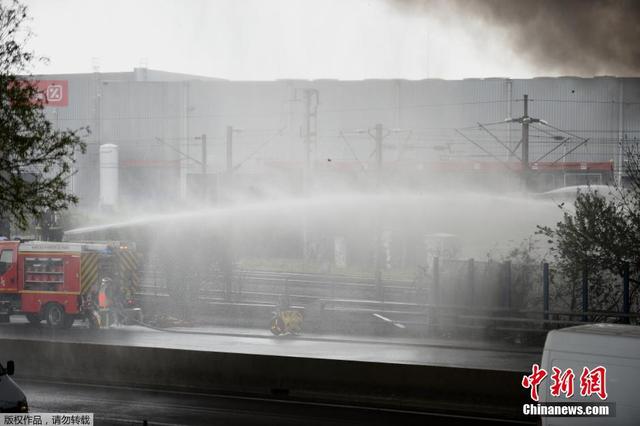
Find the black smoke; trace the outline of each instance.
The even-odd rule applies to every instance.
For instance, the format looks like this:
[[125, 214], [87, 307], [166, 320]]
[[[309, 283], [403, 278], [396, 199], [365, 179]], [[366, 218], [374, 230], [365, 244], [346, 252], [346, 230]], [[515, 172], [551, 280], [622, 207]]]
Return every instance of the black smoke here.
[[412, 12], [419, 11], [462, 21], [471, 17], [479, 18], [487, 24], [507, 30], [511, 47], [516, 54], [521, 55], [536, 67], [580, 75], [599, 75], [640, 76], [640, 0], [430, 0], [388, 0], [393, 4]]

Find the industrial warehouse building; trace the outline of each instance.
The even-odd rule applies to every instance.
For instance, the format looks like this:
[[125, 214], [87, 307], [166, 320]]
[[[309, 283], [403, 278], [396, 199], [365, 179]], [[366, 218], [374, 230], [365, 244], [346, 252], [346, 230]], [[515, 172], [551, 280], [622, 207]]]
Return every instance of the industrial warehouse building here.
[[[353, 81], [323, 80], [231, 81], [136, 68], [133, 72], [36, 76], [43, 85], [52, 87], [45, 114], [60, 128], [90, 127], [87, 154], [77, 156], [77, 170], [70, 187], [81, 199], [81, 207], [93, 208], [100, 204], [99, 185], [99, 145], [115, 144], [118, 148], [119, 203], [126, 204], [151, 201], [168, 205], [191, 195], [216, 198], [220, 182], [233, 173], [234, 183], [250, 193], [260, 194], [268, 184], [293, 193], [301, 190], [302, 176], [314, 175], [316, 182], [332, 182], [334, 178], [347, 185], [364, 185], [372, 171], [382, 169], [384, 184], [426, 185], [435, 174], [447, 182], [461, 180], [471, 182], [515, 181], [522, 164], [522, 125], [505, 119], [523, 117], [524, 95], [528, 95], [528, 115], [541, 121], [529, 124], [529, 163], [540, 191], [580, 183], [605, 183], [624, 178], [624, 147], [636, 143], [640, 135], [640, 78], [597, 77], [593, 78], [570, 77], [521, 79], [496, 78], [455, 80], [375, 80]], [[207, 195], [201, 192], [206, 181]]]

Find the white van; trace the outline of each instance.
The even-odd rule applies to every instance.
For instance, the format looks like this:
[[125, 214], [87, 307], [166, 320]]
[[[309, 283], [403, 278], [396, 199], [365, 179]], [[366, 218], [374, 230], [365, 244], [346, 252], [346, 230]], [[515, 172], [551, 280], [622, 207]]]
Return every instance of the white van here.
[[[543, 354], [541, 368], [546, 370], [548, 375], [538, 388], [541, 402], [576, 402], [606, 402], [615, 404], [615, 417], [542, 417], [542, 424], [551, 426], [568, 425], [640, 425], [640, 326], [612, 324], [590, 324], [552, 331], [548, 333]], [[602, 401], [598, 395], [580, 396], [581, 387], [580, 378], [584, 368], [593, 369], [599, 366], [606, 367], [606, 384], [607, 399]], [[550, 394], [551, 377], [554, 366], [564, 371], [570, 367], [575, 375], [573, 396], [566, 399], [564, 393], [557, 397]]]

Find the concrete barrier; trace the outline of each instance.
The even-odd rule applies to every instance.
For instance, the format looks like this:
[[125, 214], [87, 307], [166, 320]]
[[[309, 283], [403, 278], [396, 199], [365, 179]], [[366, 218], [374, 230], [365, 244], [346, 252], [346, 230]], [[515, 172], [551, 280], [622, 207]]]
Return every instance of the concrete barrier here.
[[521, 418], [522, 404], [528, 400], [528, 394], [520, 385], [523, 373], [461, 368], [349, 361], [198, 351], [143, 347], [5, 339], [0, 341], [2, 358], [16, 360], [16, 377], [73, 382], [131, 386], [280, 398], [371, 406], [375, 407], [489, 416], [513, 419]]

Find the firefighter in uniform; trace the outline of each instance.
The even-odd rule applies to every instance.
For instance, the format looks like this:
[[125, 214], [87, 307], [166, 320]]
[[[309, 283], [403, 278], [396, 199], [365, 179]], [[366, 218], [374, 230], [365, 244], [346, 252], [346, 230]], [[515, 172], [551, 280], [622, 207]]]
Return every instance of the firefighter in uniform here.
[[112, 289], [112, 280], [107, 277], [102, 279], [98, 293], [98, 307], [100, 319], [100, 323], [101, 327], [109, 327], [111, 324], [111, 316], [112, 295], [111, 297]]

